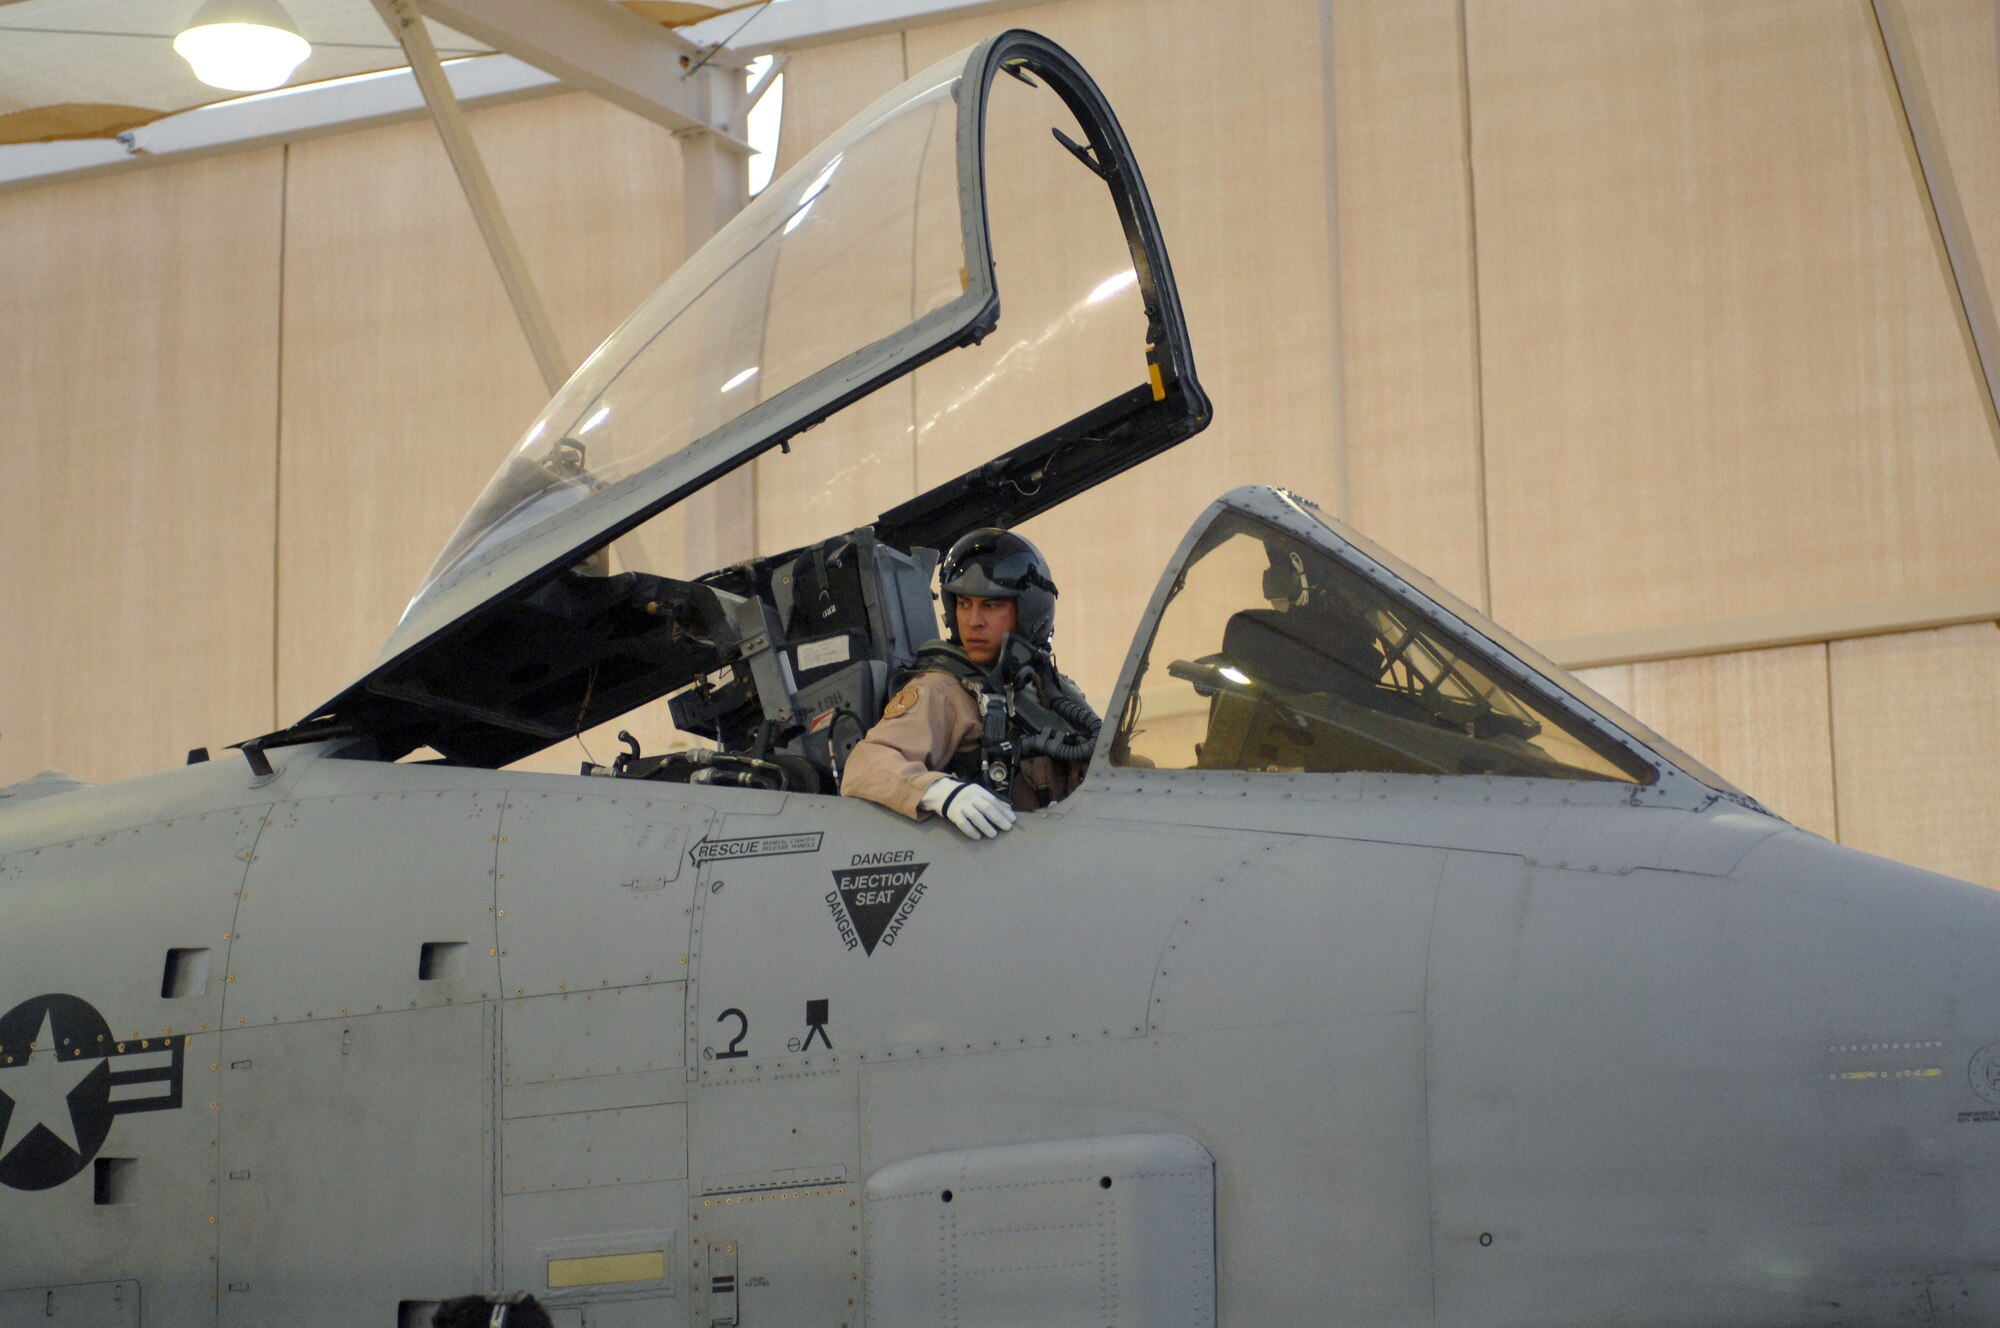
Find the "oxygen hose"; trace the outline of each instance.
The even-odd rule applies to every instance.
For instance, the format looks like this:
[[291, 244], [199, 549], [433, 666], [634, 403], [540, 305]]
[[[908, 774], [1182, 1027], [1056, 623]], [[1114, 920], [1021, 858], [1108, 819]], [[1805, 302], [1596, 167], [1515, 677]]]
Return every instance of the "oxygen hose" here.
[[1072, 732], [1061, 736], [1049, 731], [1031, 733], [1022, 740], [1023, 755], [1046, 755], [1058, 760], [1073, 762], [1087, 760], [1095, 746], [1101, 727], [1101, 721], [1086, 704], [1066, 696], [1056, 695], [1044, 699], [1043, 705], [1072, 728]]

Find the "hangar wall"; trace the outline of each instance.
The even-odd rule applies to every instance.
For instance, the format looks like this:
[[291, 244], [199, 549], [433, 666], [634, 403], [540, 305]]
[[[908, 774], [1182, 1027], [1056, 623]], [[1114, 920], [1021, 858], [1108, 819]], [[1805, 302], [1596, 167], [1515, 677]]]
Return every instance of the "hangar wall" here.
[[[1049, 32], [1106, 86], [1148, 171], [1217, 419], [1203, 438], [1030, 526], [1062, 573], [1063, 662], [1102, 701], [1163, 559], [1207, 499], [1237, 482], [1283, 482], [1317, 499], [1528, 638], [1578, 660], [1614, 636], [1721, 641], [1776, 615], [1830, 623], [1822, 639], [1673, 658], [1626, 654], [1584, 676], [1802, 825], [1859, 846], [2000, 887], [2000, 632], [1991, 621], [1905, 632], [1939, 596], [2000, 596], [2000, 469], [1864, 6], [1801, 0], [1682, 4], [1669, 0], [1295, 0], [1238, 7], [1223, 26], [1199, 0], [1070, 0], [794, 52], [787, 75], [782, 167], [884, 89], [1006, 22]], [[118, 779], [295, 718], [365, 667], [448, 532], [543, 394], [429, 124], [418, 122], [0, 196], [0, 381], [17, 427], [0, 492], [0, 622], [0, 782], [52, 765], [88, 779]], [[474, 129], [569, 355], [576, 360], [681, 258], [678, 141], [620, 111], [570, 94], [473, 112]], [[2000, 72], [1989, 0], [1920, 0], [1908, 12], [1988, 278], [2000, 269]], [[732, 532], [770, 550], [809, 537], [801, 513], [873, 513], [937, 478], [928, 460], [852, 437], [757, 463], [754, 529]], [[541, 764], [574, 769], [574, 744]]]

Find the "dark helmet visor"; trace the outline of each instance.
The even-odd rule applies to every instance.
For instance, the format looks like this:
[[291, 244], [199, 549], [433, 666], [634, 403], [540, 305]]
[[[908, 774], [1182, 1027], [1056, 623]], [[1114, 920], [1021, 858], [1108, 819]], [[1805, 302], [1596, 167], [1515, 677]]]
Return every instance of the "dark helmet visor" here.
[[[1045, 561], [1027, 540], [1008, 531], [990, 528], [967, 533], [953, 547], [945, 561], [940, 582], [948, 619], [954, 618], [960, 597], [1016, 600], [1020, 614], [1019, 631], [1046, 650], [1052, 637], [1055, 601], [1058, 591]], [[956, 621], [948, 621], [947, 628], [951, 640], [957, 641]]]
[[1051, 590], [1055, 589], [1037, 570], [1038, 559], [1032, 552], [1017, 551], [997, 557], [981, 558], [977, 555], [966, 561], [977, 563], [983, 567], [989, 579], [995, 584], [1019, 592], [1036, 586]]

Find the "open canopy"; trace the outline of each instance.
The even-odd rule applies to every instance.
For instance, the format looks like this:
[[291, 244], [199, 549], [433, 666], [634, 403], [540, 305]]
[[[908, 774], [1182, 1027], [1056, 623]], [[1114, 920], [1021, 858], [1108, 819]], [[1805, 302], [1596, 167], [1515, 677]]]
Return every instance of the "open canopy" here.
[[[1135, 161], [1107, 103], [1079, 65], [1044, 37], [1013, 30], [930, 68], [869, 107], [752, 202], [596, 349], [522, 436], [441, 553], [370, 672], [271, 743], [340, 735], [365, 736], [387, 758], [426, 744], [455, 760], [502, 765], [756, 653], [762, 628], [739, 605], [777, 595], [772, 575], [792, 554], [729, 570], [662, 566], [613, 544], [675, 504], [780, 443], [811, 449], [806, 431], [955, 350], [970, 354], [930, 371], [923, 427], [943, 431], [992, 402], [1032, 402], [1041, 413], [1001, 412], [1021, 429], [973, 467], [886, 512], [855, 535], [891, 551], [941, 547], [967, 526], [1018, 523], [1195, 434], [1208, 422], [1164, 248]], [[1054, 299], [1027, 264], [1003, 314], [988, 205], [1035, 222], [1034, 243], [1076, 259]], [[861, 631], [855, 649], [882, 652], [882, 640]]]

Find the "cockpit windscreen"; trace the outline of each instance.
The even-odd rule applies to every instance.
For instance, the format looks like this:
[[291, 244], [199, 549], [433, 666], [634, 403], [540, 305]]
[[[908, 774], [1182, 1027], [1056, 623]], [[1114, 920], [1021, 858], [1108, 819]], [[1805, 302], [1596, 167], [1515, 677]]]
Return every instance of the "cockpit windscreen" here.
[[1508, 776], [1645, 783], [1654, 773], [1631, 754], [1574, 723], [1413, 611], [1411, 605], [1287, 532], [1232, 514], [1209, 528], [1165, 607], [1112, 753], [1115, 763], [1153, 768]]

